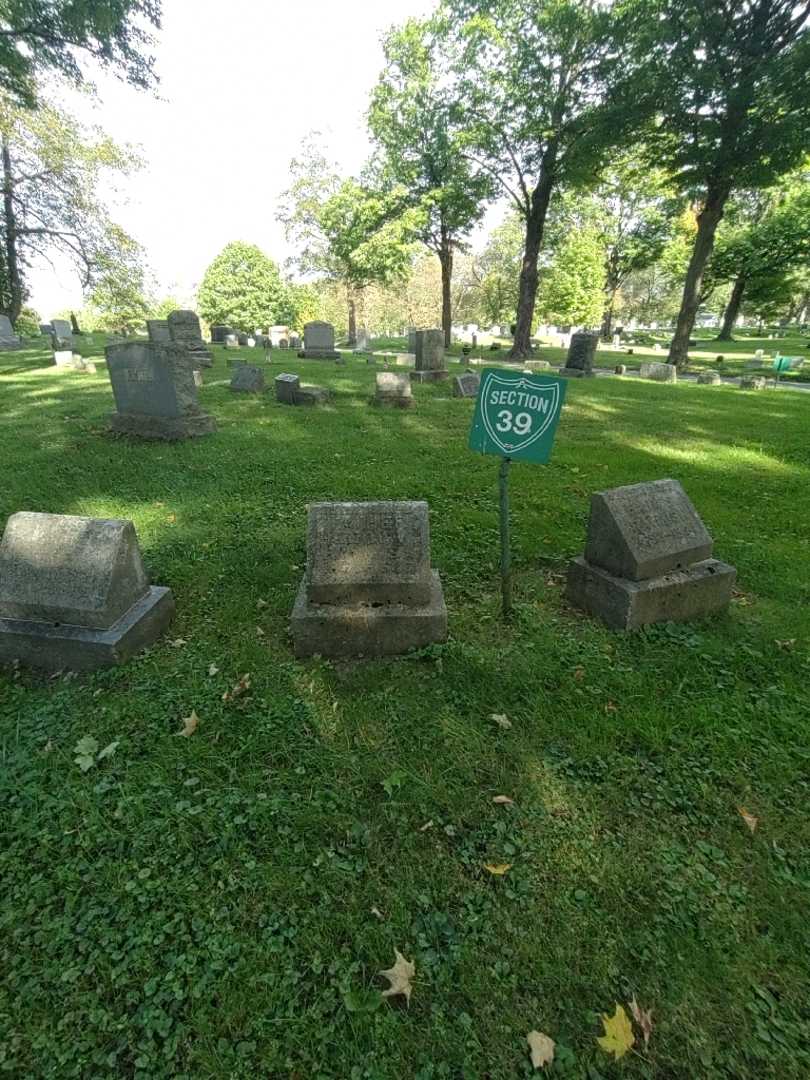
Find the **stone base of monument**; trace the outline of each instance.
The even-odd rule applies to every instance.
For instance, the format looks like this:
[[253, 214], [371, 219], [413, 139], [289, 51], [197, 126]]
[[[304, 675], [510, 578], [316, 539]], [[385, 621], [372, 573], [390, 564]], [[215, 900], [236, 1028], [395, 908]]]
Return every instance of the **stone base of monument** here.
[[765, 390], [768, 382], [764, 376], [758, 376], [748, 375], [740, 377], [739, 384], [740, 389], [757, 390]]
[[445, 369], [433, 369], [431, 370], [410, 371], [410, 378], [412, 382], [421, 383], [430, 383], [442, 381], [446, 381], [449, 377], [449, 370]]
[[380, 657], [400, 654], [445, 640], [447, 636], [447, 611], [438, 572], [433, 571], [430, 601], [422, 606], [399, 604], [314, 604], [308, 599], [306, 580], [302, 581], [292, 614], [291, 627], [295, 655], [301, 658], [316, 655], [332, 658]]
[[668, 363], [652, 362], [642, 362], [640, 366], [640, 377], [648, 380], [672, 383], [677, 383], [678, 379], [678, 369], [673, 365]]
[[579, 368], [560, 367], [558, 374], [561, 376], [571, 378], [595, 377], [593, 370], [587, 370]]
[[735, 567], [712, 558], [694, 564], [683, 570], [676, 570], [646, 580], [638, 581], [617, 577], [578, 556], [569, 564], [566, 594], [568, 600], [576, 607], [596, 616], [612, 629], [629, 630], [654, 623], [687, 621], [704, 617], [725, 609], [729, 605], [736, 578]]
[[313, 385], [305, 384], [295, 388], [293, 395], [293, 403], [297, 405], [311, 406], [323, 404], [329, 401], [330, 396], [330, 392], [325, 388]]
[[717, 385], [722, 383], [722, 379], [719, 373], [715, 372], [699, 372], [697, 376], [697, 383], [703, 385]]
[[72, 350], [57, 350], [53, 352], [54, 359], [54, 363], [57, 367], [68, 368], [73, 368], [73, 354]]
[[341, 354], [335, 350], [305, 349], [298, 352], [298, 357], [304, 359], [341, 360]]
[[215, 418], [202, 412], [195, 415], [186, 415], [178, 417], [165, 417], [142, 414], [111, 414], [109, 421], [110, 430], [114, 433], [149, 440], [159, 440], [172, 441], [214, 434], [217, 430]]
[[104, 630], [63, 624], [0, 618], [0, 664], [18, 661], [24, 665], [54, 671], [64, 669], [90, 671], [123, 663], [162, 635], [171, 623], [175, 610], [172, 592], [169, 588], [153, 586], [145, 596], [134, 604], [115, 624]]

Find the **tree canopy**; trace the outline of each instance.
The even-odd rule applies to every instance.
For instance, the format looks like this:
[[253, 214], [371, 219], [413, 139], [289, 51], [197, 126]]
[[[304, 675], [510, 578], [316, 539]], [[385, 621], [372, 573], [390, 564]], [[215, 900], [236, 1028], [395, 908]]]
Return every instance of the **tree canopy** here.
[[282, 279], [277, 265], [255, 245], [239, 241], [228, 243], [207, 268], [198, 290], [198, 303], [200, 314], [211, 324], [223, 324], [244, 332], [267, 328], [271, 325], [290, 322], [293, 312], [289, 288]]

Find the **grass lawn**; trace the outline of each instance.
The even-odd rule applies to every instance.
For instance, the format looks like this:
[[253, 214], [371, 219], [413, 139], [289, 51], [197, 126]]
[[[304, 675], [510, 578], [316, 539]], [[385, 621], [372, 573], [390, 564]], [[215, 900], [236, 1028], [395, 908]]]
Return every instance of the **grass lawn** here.
[[[0, 675], [0, 966], [0, 1074], [28, 1078], [507, 1078], [531, 1075], [525, 1034], [535, 1028], [556, 1040], [555, 1077], [786, 1080], [810, 1076], [809, 846], [810, 746], [810, 404], [804, 395], [607, 379], [572, 381], [551, 465], [512, 468], [517, 613], [508, 627], [498, 617], [496, 459], [475, 457], [465, 449], [473, 402], [451, 399], [449, 385], [417, 387], [411, 412], [370, 409], [374, 369], [353, 357], [344, 368], [274, 352], [269, 374], [292, 370], [335, 391], [329, 408], [293, 408], [230, 393], [224, 352], [218, 348], [200, 400], [220, 424], [216, 436], [175, 445], [117, 442], [104, 433], [112, 397], [104, 366], [94, 376], [48, 368], [43, 350], [0, 356], [0, 521], [20, 509], [133, 519], [154, 581], [173, 587], [179, 613], [168, 639], [124, 667], [87, 677], [41, 680], [22, 673]], [[449, 643], [398, 661], [349, 664], [293, 660], [286, 631], [305, 558], [305, 507], [310, 500], [428, 499], [434, 566], [441, 572], [450, 618]], [[715, 538], [715, 553], [739, 567], [739, 591], [728, 614], [704, 623], [616, 635], [567, 607], [561, 595], [566, 561], [583, 547], [589, 495], [593, 490], [667, 476], [680, 478]], [[653, 1036], [616, 1063], [597, 1045], [601, 1014], [633, 998], [653, 1012]], [[377, 972], [392, 965], [396, 948], [417, 966], [410, 1008], [380, 999]], [[74, 762], [74, 745], [86, 734], [117, 751], [84, 774]], [[201, 721], [190, 739], [176, 735], [193, 709]], [[250, 690], [222, 700], [246, 672]], [[512, 864], [502, 877], [488, 873], [485, 863]], [[760, 819], [752, 835], [737, 809]]]

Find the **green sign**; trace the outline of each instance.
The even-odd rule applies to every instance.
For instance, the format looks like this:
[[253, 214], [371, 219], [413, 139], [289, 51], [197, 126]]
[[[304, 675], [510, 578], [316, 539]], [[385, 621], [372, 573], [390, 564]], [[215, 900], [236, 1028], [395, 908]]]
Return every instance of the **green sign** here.
[[518, 461], [547, 462], [550, 456], [567, 386], [566, 380], [558, 377], [492, 368], [485, 368], [482, 374], [469, 440], [469, 448], [480, 453], [496, 455]]
[[792, 357], [782, 356], [777, 354], [773, 362], [773, 367], [775, 371], [780, 372], [790, 371], [792, 362]]

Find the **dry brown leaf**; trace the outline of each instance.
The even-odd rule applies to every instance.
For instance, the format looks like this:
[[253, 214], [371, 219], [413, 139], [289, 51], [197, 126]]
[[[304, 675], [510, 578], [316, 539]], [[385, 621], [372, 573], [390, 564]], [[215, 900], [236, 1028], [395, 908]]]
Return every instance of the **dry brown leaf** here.
[[759, 818], [747, 812], [745, 808], [741, 807], [738, 807], [738, 812], [751, 833], [753, 834], [756, 830], [758, 825]]
[[578, 666], [578, 667], [574, 669], [573, 676], [575, 680], [580, 682], [584, 680], [585, 676], [585, 670], [582, 666]]
[[493, 803], [501, 805], [510, 805], [514, 804], [514, 800], [506, 795], [497, 795], [492, 798]]
[[504, 876], [511, 868], [513, 864], [503, 863], [487, 863], [482, 866], [491, 874], [495, 876]]
[[173, 513], [168, 515], [166, 519], [168, 523], [175, 523], [176, 521], [176, 514]]
[[409, 1006], [412, 990], [411, 981], [415, 975], [415, 966], [413, 962], [407, 961], [401, 953], [395, 949], [395, 963], [393, 967], [377, 973], [389, 981], [389, 988], [381, 992], [383, 997], [404, 996]]
[[169, 644], [175, 648], [179, 648], [184, 647], [187, 643], [187, 639], [178, 638], [170, 641]]
[[528, 1033], [526, 1040], [530, 1050], [532, 1064], [535, 1069], [544, 1068], [553, 1063], [555, 1048], [555, 1043], [550, 1037], [533, 1029]]
[[192, 710], [191, 714], [187, 717], [182, 718], [184, 726], [182, 730], [176, 734], [183, 737], [190, 737], [195, 731], [199, 723], [199, 718], [194, 710]]
[[606, 712], [616, 712], [618, 709], [618, 707], [614, 701], [608, 701], [604, 707]]
[[224, 692], [221, 699], [224, 703], [234, 700], [250, 690], [251, 684], [251, 680], [250, 673], [246, 673], [241, 676], [239, 680], [231, 689]]
[[491, 720], [495, 722], [500, 727], [504, 729], [509, 729], [513, 726], [505, 714], [491, 714]]
[[644, 1041], [644, 1047], [646, 1052], [653, 1028], [652, 1017], [652, 1010], [644, 1010], [638, 1004], [634, 995], [629, 1006], [632, 1015], [639, 1027], [642, 1033]]

